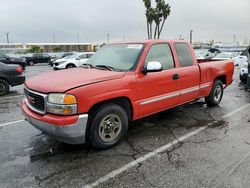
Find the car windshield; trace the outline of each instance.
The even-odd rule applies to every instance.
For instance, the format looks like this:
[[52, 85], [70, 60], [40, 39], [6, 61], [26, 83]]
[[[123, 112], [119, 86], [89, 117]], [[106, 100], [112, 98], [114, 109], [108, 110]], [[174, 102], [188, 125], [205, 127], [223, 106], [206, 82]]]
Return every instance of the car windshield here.
[[92, 65], [93, 67], [97, 66], [108, 67], [112, 67], [114, 71], [115, 70], [122, 71], [127, 71], [132, 69], [136, 64], [139, 56], [143, 48], [143, 44], [117, 44], [113, 45], [109, 45], [105, 46], [100, 49], [88, 60], [88, 64]]
[[73, 59], [79, 56], [79, 54], [74, 54], [64, 57], [64, 59]]

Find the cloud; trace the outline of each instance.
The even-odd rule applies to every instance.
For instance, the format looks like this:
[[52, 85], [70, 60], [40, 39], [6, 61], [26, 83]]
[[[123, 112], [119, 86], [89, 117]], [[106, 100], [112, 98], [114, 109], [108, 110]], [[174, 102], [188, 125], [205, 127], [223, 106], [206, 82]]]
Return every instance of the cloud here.
[[[1, 14], [0, 21], [1, 25], [0, 30], [0, 42], [6, 42], [5, 32], [9, 32], [11, 42], [53, 42], [53, 34], [55, 34], [57, 42], [77, 42], [77, 32], [80, 37], [80, 42], [96, 42], [101, 43], [107, 41], [107, 33], [110, 33], [110, 41], [121, 40], [125, 34], [126, 39], [147, 38], [146, 30], [145, 9], [142, 0], [107, 0], [103, 1], [99, 0], [73, 0], [69, 1], [63, 0], [45, 0], [41, 1], [27, 0], [0, 0], [0, 10]], [[194, 32], [194, 40], [205, 40], [232, 41], [234, 34], [241, 40], [245, 38], [250, 39], [249, 33], [250, 27], [249, 20], [250, 14], [248, 10], [250, 6], [249, 0], [230, 1], [226, 0], [195, 0], [183, 1], [170, 0], [166, 1], [171, 5], [171, 14], [167, 21], [166, 25], [162, 34], [163, 38], [175, 38], [181, 35], [186, 39], [191, 28]]]

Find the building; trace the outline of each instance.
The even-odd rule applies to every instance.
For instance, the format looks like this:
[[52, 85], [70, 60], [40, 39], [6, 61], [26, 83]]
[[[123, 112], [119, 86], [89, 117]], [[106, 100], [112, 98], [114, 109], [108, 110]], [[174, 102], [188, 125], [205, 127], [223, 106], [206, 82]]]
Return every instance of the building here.
[[28, 43], [24, 44], [20, 43], [0, 43], [0, 49], [10, 50], [11, 49], [21, 49], [25, 51], [25, 50], [30, 49], [34, 46], [38, 46], [45, 52], [74, 52], [72, 51], [81, 52], [89, 52], [94, 50], [93, 47], [94, 46], [90, 43]]
[[88, 52], [93, 51], [92, 44], [88, 43], [28, 43], [26, 44], [25, 44], [24, 48], [30, 49], [33, 46], [38, 46], [45, 52], [55, 52], [59, 51], [64, 52], [70, 52], [74, 51], [81, 52]]

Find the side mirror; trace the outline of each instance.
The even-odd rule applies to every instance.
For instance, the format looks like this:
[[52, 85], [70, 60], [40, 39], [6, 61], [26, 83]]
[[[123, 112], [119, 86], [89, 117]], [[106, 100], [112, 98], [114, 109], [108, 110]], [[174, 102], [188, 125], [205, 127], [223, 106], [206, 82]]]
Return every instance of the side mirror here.
[[147, 74], [145, 73], [152, 72], [159, 72], [163, 70], [163, 68], [160, 62], [156, 61], [150, 61], [152, 62], [148, 62], [146, 66], [146, 67], [143, 68], [142, 73]]

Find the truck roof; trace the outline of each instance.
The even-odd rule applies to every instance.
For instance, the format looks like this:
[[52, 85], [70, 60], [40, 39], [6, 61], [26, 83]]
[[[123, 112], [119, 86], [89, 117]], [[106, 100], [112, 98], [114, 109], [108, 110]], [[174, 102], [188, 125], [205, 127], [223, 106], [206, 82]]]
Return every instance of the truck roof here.
[[156, 39], [149, 39], [143, 40], [143, 39], [141, 40], [136, 40], [120, 41], [112, 43], [109, 44], [121, 44], [134, 43], [147, 44], [162, 43], [160, 42], [165, 43], [167, 43], [165, 42], [170, 43], [180, 42], [185, 43], [189, 43], [189, 42], [182, 40], [172, 40]]

